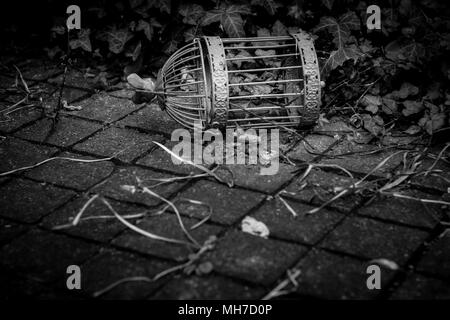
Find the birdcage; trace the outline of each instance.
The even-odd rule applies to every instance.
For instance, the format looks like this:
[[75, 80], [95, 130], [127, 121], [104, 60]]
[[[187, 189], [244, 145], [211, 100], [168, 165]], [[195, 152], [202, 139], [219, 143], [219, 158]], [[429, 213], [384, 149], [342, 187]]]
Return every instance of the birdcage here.
[[321, 82], [317, 56], [311, 36], [304, 32], [285, 36], [245, 38], [231, 38], [207, 37], [197, 38], [173, 54], [164, 65], [159, 74], [160, 91], [159, 100], [162, 109], [183, 126], [194, 128], [194, 122], [201, 123], [201, 129], [237, 127], [246, 128], [303, 127], [315, 124], [319, 116]]

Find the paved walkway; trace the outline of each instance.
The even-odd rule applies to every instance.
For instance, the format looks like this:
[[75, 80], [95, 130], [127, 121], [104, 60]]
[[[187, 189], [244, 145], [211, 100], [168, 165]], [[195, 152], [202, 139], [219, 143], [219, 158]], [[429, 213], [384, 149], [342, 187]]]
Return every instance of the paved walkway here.
[[[150, 239], [131, 230], [115, 218], [84, 219], [72, 227], [60, 227], [71, 223], [84, 204], [95, 194], [101, 194], [120, 215], [139, 215], [126, 220], [142, 229], [166, 237], [186, 241], [175, 213], [170, 208], [161, 214], [156, 214], [165, 206], [161, 200], [141, 192], [132, 192], [123, 185], [137, 185], [136, 176], [146, 185], [155, 184], [154, 178], [169, 178], [198, 172], [190, 166], [173, 166], [169, 155], [150, 142], [158, 141], [170, 147], [170, 133], [179, 126], [156, 106], [134, 105], [130, 100], [132, 92], [122, 89], [106, 92], [93, 90], [81, 71], [71, 70], [67, 76], [63, 97], [70, 105], [82, 107], [77, 111], [64, 111], [54, 133], [47, 138], [52, 123], [39, 109], [25, 108], [0, 119], [0, 173], [31, 165], [54, 156], [82, 159], [100, 159], [115, 156], [112, 160], [95, 162], [51, 161], [37, 167], [0, 178], [0, 295], [3, 299], [24, 296], [39, 298], [91, 298], [94, 293], [125, 277], [145, 276], [151, 278], [163, 271], [192, 259], [192, 266], [150, 282], [138, 281], [124, 283], [104, 293], [100, 298], [154, 299], [261, 299], [282, 282], [291, 293], [284, 298], [382, 299], [413, 298], [450, 298], [450, 233], [443, 233], [449, 221], [449, 209], [439, 204], [428, 204], [387, 195], [372, 197], [370, 190], [377, 183], [379, 187], [404, 167], [403, 154], [408, 151], [408, 160], [425, 146], [407, 137], [389, 136], [379, 146], [355, 143], [347, 138], [355, 135], [352, 129], [338, 121], [325, 124], [288, 149], [291, 161], [317, 164], [306, 178], [301, 180], [304, 171], [287, 163], [281, 163], [279, 175], [260, 177], [258, 167], [246, 165], [229, 166], [235, 178], [233, 189], [211, 178], [188, 179], [157, 186], [150, 190], [176, 202], [184, 224], [199, 244], [211, 241], [210, 249], [197, 256], [198, 249], [191, 245], [176, 244]], [[44, 98], [44, 105], [54, 106], [59, 96], [58, 84], [62, 81], [61, 68], [38, 60], [28, 60], [19, 65], [32, 93]], [[415, 198], [449, 201], [448, 191], [450, 175], [448, 164], [440, 159], [434, 168], [444, 172], [415, 177], [394, 191]], [[372, 185], [334, 201], [317, 213], [307, 214], [364, 176], [385, 159], [401, 150], [368, 178]], [[4, 70], [0, 77], [0, 110], [16, 102], [22, 97], [10, 90], [15, 80], [15, 74]], [[247, 215], [263, 222], [271, 232], [268, 239], [242, 232], [241, 223]], [[381, 290], [369, 290], [366, 285], [367, 269], [373, 259], [381, 259]], [[82, 289], [69, 291], [66, 287], [66, 268], [70, 265], [79, 265], [82, 273]], [[97, 198], [84, 212], [83, 217], [112, 216], [111, 211]], [[418, 170], [427, 170], [436, 160], [430, 157], [423, 160]], [[320, 164], [335, 165], [348, 169], [353, 175], [353, 179], [339, 168]], [[430, 148], [430, 154], [438, 155], [443, 146]], [[190, 229], [209, 215], [210, 219], [195, 229]], [[217, 173], [224, 178], [231, 176], [224, 169]], [[205, 205], [179, 200], [185, 198], [199, 201]]]

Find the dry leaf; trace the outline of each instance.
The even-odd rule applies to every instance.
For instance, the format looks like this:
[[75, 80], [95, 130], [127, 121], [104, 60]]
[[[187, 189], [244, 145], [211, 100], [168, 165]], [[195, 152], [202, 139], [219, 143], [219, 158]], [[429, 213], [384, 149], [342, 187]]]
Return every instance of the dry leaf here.
[[253, 235], [263, 237], [261, 238], [266, 238], [268, 237], [270, 232], [268, 228], [264, 223], [257, 220], [249, 216], [246, 216], [241, 223], [242, 231]]

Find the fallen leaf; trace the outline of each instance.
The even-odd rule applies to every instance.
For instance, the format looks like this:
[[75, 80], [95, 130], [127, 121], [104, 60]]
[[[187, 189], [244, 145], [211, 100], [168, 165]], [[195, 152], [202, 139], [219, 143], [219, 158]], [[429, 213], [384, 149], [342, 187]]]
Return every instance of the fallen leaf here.
[[404, 131], [406, 133], [410, 135], [415, 135], [421, 131], [423, 129], [420, 126], [416, 125], [411, 125], [408, 129]]
[[421, 112], [424, 108], [423, 104], [422, 103], [418, 101], [407, 100], [403, 102], [404, 110], [403, 108], [402, 112], [404, 116], [408, 116]]
[[143, 79], [133, 72], [132, 74], [128, 75], [127, 80], [130, 85], [137, 89], [147, 90], [150, 91], [154, 91], [155, 89], [155, 85], [154, 81], [150, 78], [147, 78]]
[[265, 224], [249, 216], [246, 216], [243, 220], [241, 224], [242, 231], [253, 235], [262, 237], [263, 238], [267, 238], [269, 235], [269, 230]]

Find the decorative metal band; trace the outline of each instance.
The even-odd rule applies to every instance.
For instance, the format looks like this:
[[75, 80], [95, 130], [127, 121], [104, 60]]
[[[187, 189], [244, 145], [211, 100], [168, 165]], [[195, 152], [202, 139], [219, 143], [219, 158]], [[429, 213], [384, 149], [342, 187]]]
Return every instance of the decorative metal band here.
[[312, 38], [308, 33], [302, 31], [299, 33], [292, 35], [296, 41], [302, 63], [304, 83], [304, 107], [299, 110], [302, 117], [300, 125], [314, 125], [317, 121], [319, 117], [321, 100], [321, 95], [320, 72], [318, 61]]
[[211, 113], [211, 127], [225, 128], [227, 123], [228, 115], [229, 102], [228, 98], [229, 96], [228, 79], [227, 66], [225, 58], [225, 53], [222, 41], [220, 37], [204, 37], [210, 64], [211, 76], [211, 104], [212, 108]]

